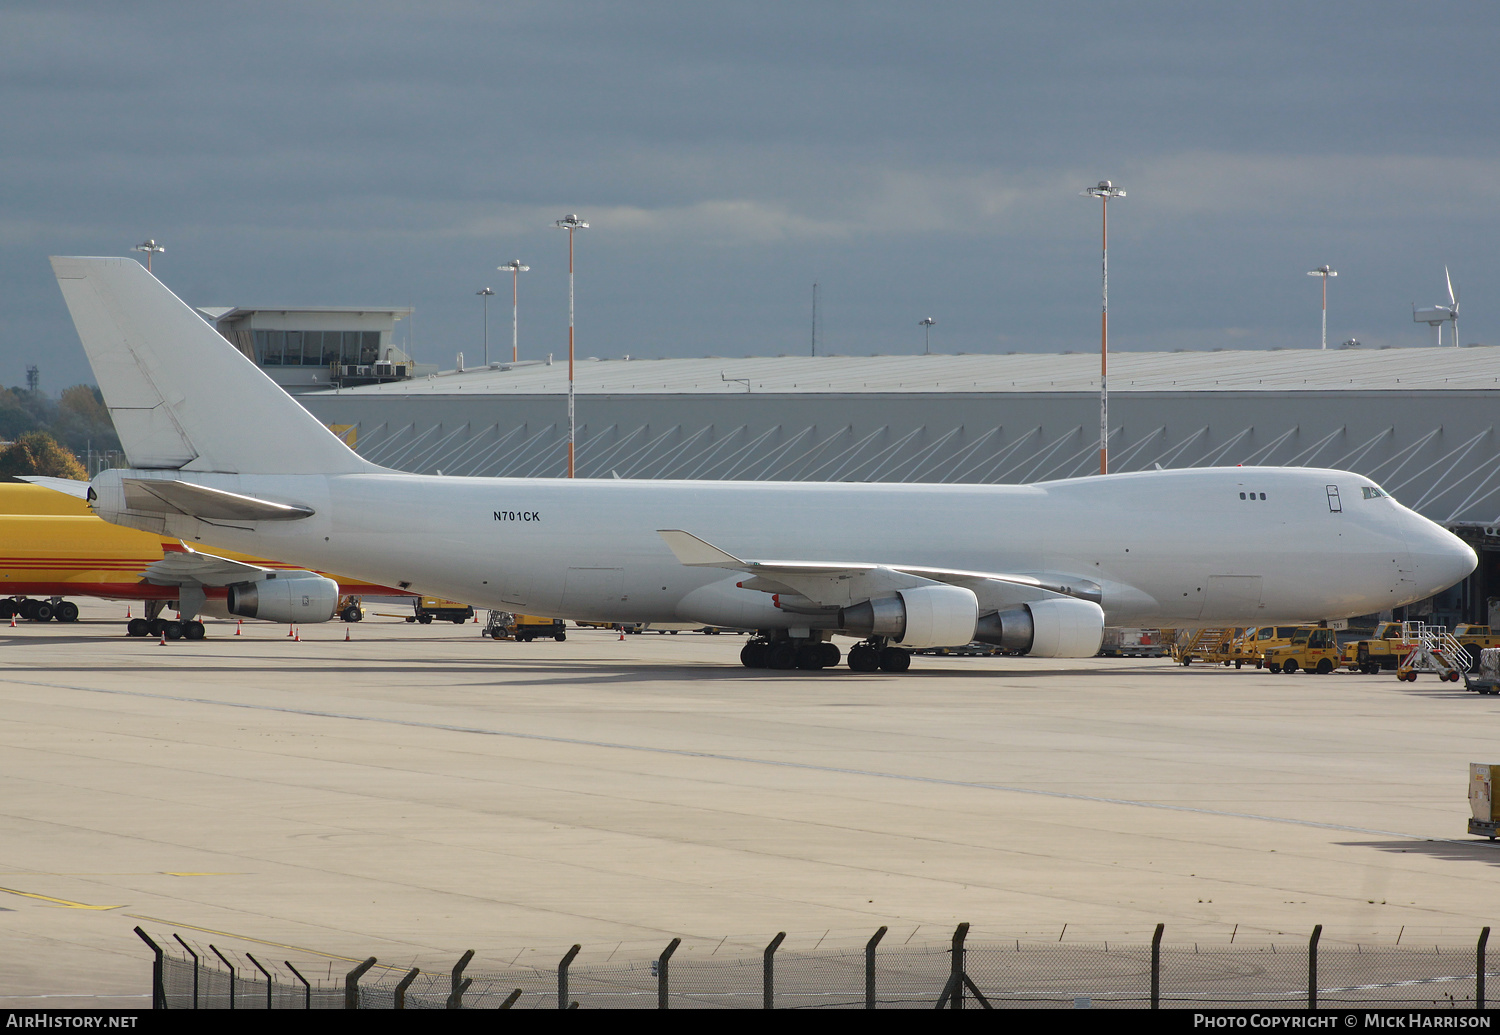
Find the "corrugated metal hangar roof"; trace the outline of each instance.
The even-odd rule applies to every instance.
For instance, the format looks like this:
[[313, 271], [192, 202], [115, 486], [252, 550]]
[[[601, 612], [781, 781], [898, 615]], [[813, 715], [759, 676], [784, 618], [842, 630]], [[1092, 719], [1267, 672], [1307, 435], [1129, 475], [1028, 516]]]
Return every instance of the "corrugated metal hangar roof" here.
[[[1098, 392], [1099, 354], [1081, 352], [1072, 354], [881, 356], [579, 360], [576, 372], [576, 393], [587, 395], [761, 393], [789, 394]], [[1500, 391], [1500, 346], [1460, 348], [1297, 350], [1144, 353], [1112, 352], [1109, 363], [1110, 392], [1241, 392], [1430, 391], [1437, 390]], [[342, 394], [413, 395], [471, 392], [548, 395], [567, 392], [566, 356], [559, 360], [496, 364], [489, 368], [342, 390]]]

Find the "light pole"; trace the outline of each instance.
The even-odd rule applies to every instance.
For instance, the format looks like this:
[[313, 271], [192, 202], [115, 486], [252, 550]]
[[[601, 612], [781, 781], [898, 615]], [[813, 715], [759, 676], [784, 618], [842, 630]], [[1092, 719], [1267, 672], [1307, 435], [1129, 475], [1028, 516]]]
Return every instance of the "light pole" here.
[[924, 355], [930, 355], [930, 328], [936, 323], [935, 319], [929, 316], [917, 324], [924, 328]]
[[514, 259], [508, 263], [496, 268], [501, 271], [510, 271], [513, 275], [513, 363], [518, 361], [518, 278], [519, 272], [529, 271], [530, 267], [521, 263], [520, 259]]
[[488, 321], [487, 312], [488, 298], [496, 293], [488, 286], [475, 293], [483, 298], [484, 312], [484, 361], [487, 369], [489, 365], [488, 344]]
[[574, 252], [573, 239], [575, 230], [589, 228], [589, 224], [581, 219], [577, 214], [570, 214], [556, 221], [554, 226], [568, 230], [569, 248], [569, 314], [568, 337], [568, 409], [569, 431], [567, 455], [567, 475], [571, 480], [575, 475], [575, 441], [576, 433], [575, 410], [575, 374], [574, 369], [575, 357], [574, 334]]
[[152, 268], [152, 259], [155, 253], [161, 253], [165, 251], [165, 247], [159, 244], [153, 239], [148, 239], [131, 249], [134, 251], [147, 253], [148, 273]]
[[1322, 277], [1322, 325], [1321, 348], [1326, 350], [1326, 340], [1327, 284], [1328, 278], [1338, 276], [1337, 272], [1331, 269], [1329, 265], [1325, 264], [1312, 271], [1308, 271], [1307, 275]]
[[1102, 290], [1101, 335], [1100, 456], [1100, 474], [1108, 474], [1107, 361], [1108, 321], [1108, 260], [1107, 237], [1107, 202], [1112, 197], [1126, 197], [1126, 192], [1113, 186], [1111, 181], [1104, 180], [1080, 193], [1085, 196], [1095, 197], [1101, 199], [1102, 227]]

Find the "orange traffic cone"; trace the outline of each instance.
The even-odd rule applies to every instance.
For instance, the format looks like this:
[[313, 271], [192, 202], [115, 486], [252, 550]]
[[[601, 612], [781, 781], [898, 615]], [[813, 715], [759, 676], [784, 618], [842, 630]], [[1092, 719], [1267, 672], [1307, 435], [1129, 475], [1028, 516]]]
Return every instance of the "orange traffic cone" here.
[[12, 613], [10, 621], [10, 628], [16, 628], [17, 626], [16, 619], [14, 613]]
[[288, 638], [292, 638], [295, 635], [293, 626], [289, 625]]
[[345, 642], [350, 642], [350, 630], [346, 625], [346, 631]]
[[163, 646], [167, 645], [167, 641], [164, 630], [163, 630], [160, 637], [159, 646]]
[[241, 618], [238, 622], [235, 635], [238, 636], [242, 634], [242, 628], [243, 622]]
[[623, 625], [619, 627], [620, 629], [619, 640], [623, 641], [625, 638], [624, 626]]
[[127, 620], [132, 619], [131, 609], [129, 605], [127, 607]]
[[294, 642], [300, 642], [300, 633], [294, 633]]

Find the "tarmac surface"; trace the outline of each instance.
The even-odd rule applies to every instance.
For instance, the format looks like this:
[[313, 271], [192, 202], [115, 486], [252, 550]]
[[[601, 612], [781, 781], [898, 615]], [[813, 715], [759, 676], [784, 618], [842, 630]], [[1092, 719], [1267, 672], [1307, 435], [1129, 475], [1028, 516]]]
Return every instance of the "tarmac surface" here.
[[466, 948], [477, 951], [473, 970], [552, 960], [581, 943], [579, 962], [653, 958], [672, 936], [684, 938], [679, 954], [756, 956], [775, 932], [788, 931], [784, 952], [861, 947], [878, 925], [890, 926], [885, 945], [945, 944], [956, 922], [971, 922], [970, 940], [1148, 940], [1160, 921], [1172, 942], [1301, 941], [1321, 922], [1324, 944], [1472, 946], [1479, 928], [1500, 918], [1494, 884], [1500, 845], [1467, 836], [1467, 763], [1496, 758], [1500, 703], [1433, 680], [1345, 674], [1284, 676], [1141, 659], [1052, 660], [918, 657], [905, 675], [747, 670], [738, 665], [739, 636], [641, 635], [570, 629], [566, 643], [490, 641], [473, 625], [411, 625], [389, 617], [303, 628], [300, 641], [265, 623], [210, 622], [208, 640], [165, 644], [123, 636], [124, 604], [83, 602], [83, 622], [0, 626], [0, 1007], [149, 1006], [150, 953], [131, 930], [292, 962], [335, 978], [362, 957], [445, 972]]

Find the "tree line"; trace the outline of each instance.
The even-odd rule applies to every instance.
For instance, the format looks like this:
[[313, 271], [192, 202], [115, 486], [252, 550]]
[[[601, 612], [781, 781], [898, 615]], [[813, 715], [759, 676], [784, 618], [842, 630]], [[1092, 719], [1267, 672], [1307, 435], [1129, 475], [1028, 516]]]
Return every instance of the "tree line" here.
[[89, 473], [83, 461], [91, 454], [118, 454], [122, 448], [98, 387], [80, 384], [64, 389], [55, 400], [42, 391], [16, 387], [0, 388], [0, 481], [13, 481], [22, 476], [48, 476], [86, 480]]

